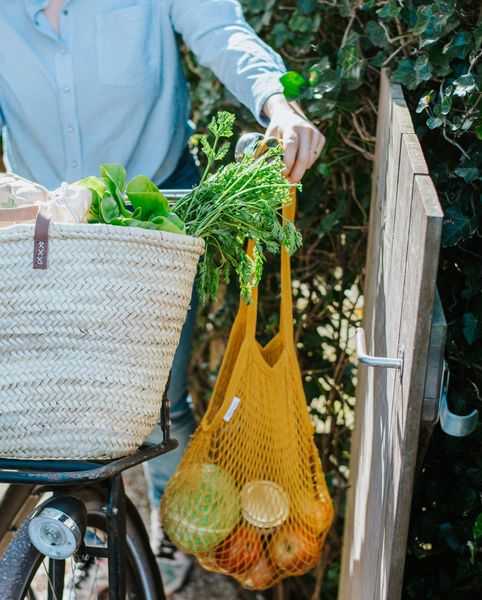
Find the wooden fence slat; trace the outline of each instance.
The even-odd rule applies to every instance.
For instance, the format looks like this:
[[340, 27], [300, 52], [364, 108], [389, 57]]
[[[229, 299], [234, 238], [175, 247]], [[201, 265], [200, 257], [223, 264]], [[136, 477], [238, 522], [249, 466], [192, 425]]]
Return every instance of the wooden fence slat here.
[[418, 448], [428, 354], [432, 313], [443, 215], [433, 183], [428, 176], [414, 174], [410, 218], [410, 242], [408, 246], [405, 264], [405, 281], [400, 321], [400, 346], [404, 347], [405, 356], [403, 382], [396, 386], [392, 398], [392, 422], [389, 432], [391, 453], [389, 467], [390, 476], [386, 483], [383, 537], [380, 547], [380, 568], [376, 598], [399, 598], [401, 593], [414, 477]]
[[[368, 238], [364, 298], [365, 305], [373, 303], [377, 293], [377, 274], [379, 270], [380, 255], [377, 250], [380, 245], [382, 219], [385, 193], [386, 172], [388, 160], [386, 149], [389, 143], [391, 112], [391, 89], [386, 70], [384, 70], [381, 77], [376, 139], [375, 164], [372, 179], [372, 196], [370, 208], [370, 226]], [[360, 521], [364, 522], [366, 511], [361, 506], [355, 511], [347, 511], [344, 530], [344, 542], [342, 552], [342, 564], [349, 564], [349, 577], [340, 578], [340, 598], [350, 599], [354, 596], [353, 582], [362, 576], [359, 562], [352, 557], [351, 550], [355, 542], [354, 533], [360, 531]], [[347, 502], [349, 506], [355, 506], [355, 491], [359, 485], [367, 485], [365, 479], [370, 470], [368, 458], [370, 454], [366, 452], [354, 454], [354, 450], [364, 447], [370, 441], [361, 428], [355, 425], [351, 440], [352, 454], [350, 469], [351, 484], [347, 494]], [[358, 390], [363, 389], [368, 385], [366, 379], [370, 375], [366, 369], [359, 372], [355, 413], [355, 424], [371, 418], [364, 413], [372, 408], [364, 402], [364, 396], [359, 394]], [[367, 333], [372, 331], [371, 313], [364, 313], [364, 323]], [[361, 547], [358, 554], [362, 551]]]
[[387, 73], [382, 73], [374, 182], [371, 207], [365, 290], [365, 304], [363, 324], [366, 333], [368, 352], [373, 355], [397, 357], [400, 345], [406, 344], [413, 359], [401, 386], [396, 370], [360, 367], [358, 373], [355, 425], [351, 445], [350, 486], [348, 491], [339, 600], [396, 600], [400, 597], [411, 494], [423, 395], [423, 389], [419, 395], [420, 381], [424, 380], [428, 339], [419, 336], [430, 326], [430, 308], [427, 303], [434, 294], [436, 262], [433, 252], [440, 240], [441, 211], [400, 87], [389, 83]]

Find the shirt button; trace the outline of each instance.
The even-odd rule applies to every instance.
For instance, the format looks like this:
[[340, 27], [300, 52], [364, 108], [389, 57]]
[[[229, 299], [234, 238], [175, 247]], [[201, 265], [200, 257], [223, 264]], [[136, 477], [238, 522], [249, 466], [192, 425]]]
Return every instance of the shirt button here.
[[70, 126], [67, 127], [67, 130], [69, 133], [73, 133], [74, 131], [74, 127], [70, 125]]
[[65, 93], [71, 92], [70, 91], [70, 87], [67, 85], [65, 85], [63, 89]]
[[78, 163], [75, 161], [74, 161], [71, 163], [71, 167], [75, 169], [76, 167], [77, 169]]

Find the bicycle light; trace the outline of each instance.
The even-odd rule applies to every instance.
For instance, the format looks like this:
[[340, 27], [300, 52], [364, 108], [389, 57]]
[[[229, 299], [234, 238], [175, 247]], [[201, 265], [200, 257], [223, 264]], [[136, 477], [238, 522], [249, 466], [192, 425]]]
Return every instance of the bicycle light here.
[[86, 526], [86, 510], [84, 504], [75, 497], [55, 497], [42, 505], [32, 517], [28, 526], [28, 531], [31, 542], [42, 554], [55, 559], [65, 559], [76, 553], [84, 537]]

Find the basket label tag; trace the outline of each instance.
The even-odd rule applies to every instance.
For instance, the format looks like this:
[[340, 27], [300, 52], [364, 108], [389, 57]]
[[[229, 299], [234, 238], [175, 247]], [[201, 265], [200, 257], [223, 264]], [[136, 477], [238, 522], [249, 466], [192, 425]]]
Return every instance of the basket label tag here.
[[33, 268], [36, 269], [47, 269], [48, 239], [48, 233], [50, 221], [38, 212], [35, 224], [34, 233], [34, 245]]
[[229, 422], [238, 406], [241, 400], [239, 397], [235, 396], [232, 401], [230, 405], [223, 418], [226, 422]]

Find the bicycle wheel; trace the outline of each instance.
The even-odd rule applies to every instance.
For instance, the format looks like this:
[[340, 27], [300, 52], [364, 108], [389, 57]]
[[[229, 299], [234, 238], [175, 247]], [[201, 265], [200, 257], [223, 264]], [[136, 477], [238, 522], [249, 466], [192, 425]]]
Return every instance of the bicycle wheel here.
[[[75, 563], [73, 559], [55, 560], [45, 557], [30, 542], [27, 519], [21, 526], [0, 562], [0, 599], [8, 600], [108, 600], [109, 596], [107, 578], [107, 559], [92, 559], [85, 563]], [[165, 600], [161, 579], [155, 559], [150, 548], [146, 531], [138, 514], [132, 504], [127, 500], [126, 532], [127, 546], [126, 600]], [[82, 493], [82, 498], [87, 510], [86, 545], [107, 547], [107, 532], [105, 515], [102, 509], [105, 504], [99, 492], [92, 488], [86, 488]]]

